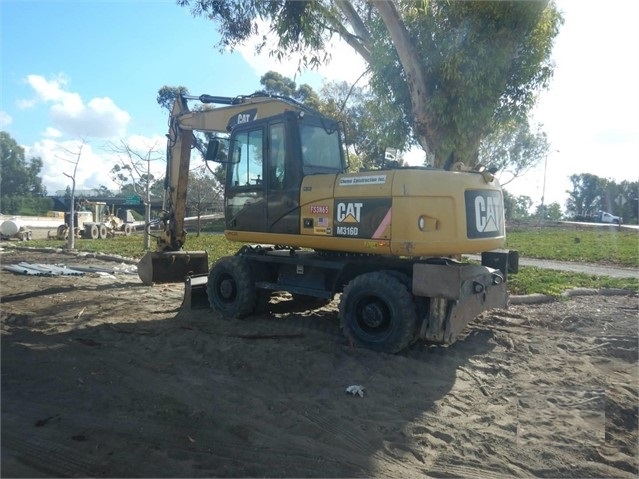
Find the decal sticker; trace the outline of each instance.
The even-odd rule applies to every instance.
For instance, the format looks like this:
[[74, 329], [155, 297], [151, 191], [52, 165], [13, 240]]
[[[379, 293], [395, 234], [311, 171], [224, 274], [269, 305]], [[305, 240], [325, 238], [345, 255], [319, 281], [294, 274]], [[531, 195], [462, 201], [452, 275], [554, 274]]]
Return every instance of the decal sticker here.
[[318, 226], [323, 227], [327, 227], [328, 225], [328, 218], [324, 217], [319, 217], [318, 216], [317, 221]]
[[313, 214], [329, 214], [329, 206], [327, 205], [311, 205], [310, 208], [310, 213]]
[[257, 113], [257, 107], [252, 109], [248, 109], [233, 116], [229, 120], [227, 127], [230, 129], [238, 125], [249, 122], [254, 121]]
[[359, 202], [355, 203], [337, 203], [337, 211], [336, 222], [356, 223], [361, 221], [361, 209], [364, 203]]
[[364, 243], [364, 247], [372, 249], [384, 248], [388, 246], [388, 242], [379, 242], [369, 241], [365, 241]]
[[368, 175], [364, 176], [344, 177], [339, 179], [339, 186], [357, 186], [361, 185], [386, 184], [386, 175]]
[[501, 193], [497, 191], [470, 190], [465, 192], [466, 213], [467, 225], [467, 234], [468, 238], [485, 238], [502, 236], [504, 231], [503, 206]]
[[336, 226], [336, 235], [339, 236], [350, 236], [357, 237], [359, 234], [359, 228], [355, 226]]
[[387, 239], [387, 233], [389, 230], [391, 222], [391, 198], [354, 199], [342, 198], [335, 199], [335, 210], [333, 218], [335, 235], [342, 237], [350, 237], [372, 239]]
[[390, 226], [391, 222], [391, 216], [392, 208], [389, 208], [388, 211], [380, 224], [374, 233], [373, 232], [372, 238], [376, 238], [376, 239], [381, 237], [383, 232]]

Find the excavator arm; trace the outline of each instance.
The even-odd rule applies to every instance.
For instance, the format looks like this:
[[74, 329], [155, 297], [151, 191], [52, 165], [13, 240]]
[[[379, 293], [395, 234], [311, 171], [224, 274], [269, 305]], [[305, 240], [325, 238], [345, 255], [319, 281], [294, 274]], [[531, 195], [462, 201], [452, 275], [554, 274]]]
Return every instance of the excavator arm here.
[[[156, 251], [147, 253], [138, 264], [138, 274], [145, 284], [180, 281], [188, 274], [200, 274], [208, 272], [208, 259], [205, 252], [182, 252], [186, 239], [185, 222], [191, 151], [196, 144], [195, 131], [228, 134], [236, 125], [276, 115], [288, 111], [309, 111], [305, 106], [289, 98], [256, 93], [248, 96], [226, 97], [207, 95], [193, 96], [181, 95], [175, 100], [170, 114], [167, 150], [167, 166], [165, 180], [165, 208], [160, 214], [161, 230], [157, 236]], [[206, 105], [222, 105], [217, 107], [191, 111], [186, 100], [197, 100]]]
[[[289, 99], [261, 94], [231, 98], [206, 95], [196, 96], [181, 96], [176, 99], [170, 115], [167, 154], [167, 167], [165, 179], [166, 207], [162, 214], [163, 230], [158, 237], [158, 251], [179, 251], [185, 243], [184, 221], [186, 210], [186, 203], [191, 151], [194, 145], [194, 131], [221, 133], [228, 133], [236, 125], [276, 115], [288, 111], [301, 111], [307, 108]], [[196, 99], [205, 104], [215, 104], [224, 106], [209, 109], [190, 111], [186, 101]]]

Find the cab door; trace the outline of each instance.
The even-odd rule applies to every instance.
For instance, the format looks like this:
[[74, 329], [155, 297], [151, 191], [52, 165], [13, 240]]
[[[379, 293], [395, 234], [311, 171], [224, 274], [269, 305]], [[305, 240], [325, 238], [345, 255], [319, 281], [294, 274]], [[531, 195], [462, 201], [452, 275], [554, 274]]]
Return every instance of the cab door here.
[[244, 129], [233, 131], [230, 155], [227, 173], [227, 187], [225, 205], [225, 212], [227, 227], [234, 230], [263, 232], [267, 231], [267, 217], [266, 184], [264, 177], [266, 151], [265, 132], [265, 124], [258, 124]]
[[287, 124], [292, 128], [296, 123], [292, 121], [285, 121], [286, 116], [279, 121], [269, 123], [267, 132], [268, 138], [267, 159], [265, 173], [265, 178], [267, 189], [267, 231], [272, 233], [299, 234], [300, 222], [299, 200], [301, 179], [301, 169], [293, 149], [294, 137], [291, 131], [287, 131]]

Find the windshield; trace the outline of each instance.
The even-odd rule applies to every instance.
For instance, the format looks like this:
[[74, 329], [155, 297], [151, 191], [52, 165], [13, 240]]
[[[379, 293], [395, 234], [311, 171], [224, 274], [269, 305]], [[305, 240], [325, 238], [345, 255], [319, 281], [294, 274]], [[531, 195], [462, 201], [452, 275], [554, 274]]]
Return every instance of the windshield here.
[[325, 169], [332, 171], [342, 171], [343, 169], [338, 129], [330, 130], [327, 131], [323, 126], [319, 126], [308, 124], [302, 124], [300, 132], [303, 162], [304, 167]]

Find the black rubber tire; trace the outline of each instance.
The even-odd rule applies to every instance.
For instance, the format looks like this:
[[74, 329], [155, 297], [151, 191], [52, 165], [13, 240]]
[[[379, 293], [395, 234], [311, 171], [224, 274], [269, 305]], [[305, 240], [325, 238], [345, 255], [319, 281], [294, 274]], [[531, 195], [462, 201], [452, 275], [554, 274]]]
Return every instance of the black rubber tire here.
[[89, 232], [88, 237], [94, 240], [99, 238], [99, 229], [97, 225], [96, 224], [93, 224], [89, 227], [86, 228], [90, 231]]
[[268, 314], [270, 310], [270, 302], [273, 291], [260, 289], [261, 290], [257, 290], [257, 299], [255, 308], [253, 314], [257, 315], [261, 315]]
[[211, 269], [208, 276], [207, 289], [208, 296], [211, 307], [225, 316], [240, 319], [250, 315], [255, 311], [258, 297], [248, 261], [241, 257], [221, 257]]
[[107, 238], [108, 231], [106, 225], [102, 224], [101, 223], [98, 227], [99, 231], [99, 237], [100, 239], [104, 239]]
[[57, 238], [63, 237], [64, 241], [68, 239], [68, 235], [69, 229], [66, 225], [59, 225], [57, 229]]
[[400, 278], [392, 274], [381, 272], [365, 273], [353, 279], [344, 289], [339, 306], [339, 312], [344, 334], [350, 342], [357, 346], [367, 348], [379, 352], [396, 353], [407, 347], [415, 338], [417, 323], [417, 316], [414, 298]]
[[123, 226], [123, 231], [125, 236], [129, 236], [132, 232], [132, 228], [130, 224], [129, 223], [125, 223]]

